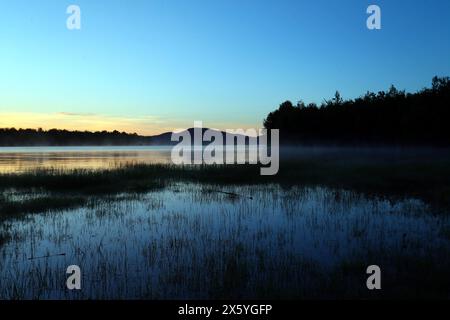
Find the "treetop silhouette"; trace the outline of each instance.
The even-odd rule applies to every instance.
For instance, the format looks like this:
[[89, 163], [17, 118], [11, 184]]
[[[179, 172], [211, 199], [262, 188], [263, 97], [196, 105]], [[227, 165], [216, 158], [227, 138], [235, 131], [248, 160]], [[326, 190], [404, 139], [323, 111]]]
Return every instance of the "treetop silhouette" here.
[[338, 91], [331, 100], [326, 100], [319, 106], [313, 102], [307, 105], [301, 100], [295, 105], [289, 101], [283, 102], [278, 109], [270, 113], [264, 121], [264, 128], [269, 129], [280, 129], [281, 140], [285, 143], [291, 143], [364, 144], [428, 145], [450, 145], [450, 77], [433, 77], [431, 88], [427, 88], [415, 93], [408, 93], [399, 90], [392, 85], [388, 91], [381, 91], [377, 93], [369, 92], [362, 96], [355, 99], [344, 100]]

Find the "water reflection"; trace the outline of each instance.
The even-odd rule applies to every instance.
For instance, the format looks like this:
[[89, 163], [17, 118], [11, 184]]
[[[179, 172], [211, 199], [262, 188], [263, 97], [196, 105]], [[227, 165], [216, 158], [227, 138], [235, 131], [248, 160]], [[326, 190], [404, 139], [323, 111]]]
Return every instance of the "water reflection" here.
[[170, 147], [158, 146], [153, 147], [16, 147], [0, 148], [0, 173], [21, 172], [37, 169], [57, 168], [62, 170], [79, 169], [97, 169], [112, 168], [131, 163], [170, 163]]
[[[81, 169], [109, 169], [129, 164], [163, 164], [172, 163], [171, 154], [173, 148], [169, 146], [121, 147], [100, 147], [0, 147], [0, 173], [18, 173], [31, 170], [40, 169], [58, 169], [62, 170]], [[224, 154], [224, 150], [229, 150], [234, 153], [235, 160], [240, 159], [247, 162], [256, 163], [258, 156], [258, 147], [241, 147], [235, 148], [230, 146], [228, 147], [217, 147], [218, 153]], [[185, 161], [191, 161], [196, 157], [205, 161], [212, 159], [216, 154], [203, 153], [204, 149], [201, 147], [194, 147], [191, 152], [183, 152]]]
[[[398, 297], [426, 295], [448, 296], [450, 289], [441, 285], [449, 279], [450, 255], [450, 226], [448, 218], [430, 214], [429, 209], [421, 202], [413, 199], [393, 202], [345, 191], [322, 188], [302, 188], [282, 189], [275, 185], [228, 187], [223, 191], [252, 196], [253, 200], [214, 192], [218, 186], [212, 186], [180, 183], [161, 191], [139, 196], [123, 195], [114, 201], [102, 200], [80, 209], [30, 216], [23, 220], [4, 222], [1, 231], [9, 237], [0, 249], [0, 298], [100, 298], [150, 298], [154, 299], [209, 298], [255, 298], [334, 297], [338, 296], [374, 297], [365, 287], [365, 268], [371, 264], [379, 264], [383, 270], [383, 294]], [[66, 266], [78, 264], [83, 272], [83, 289], [77, 293], [65, 290]], [[66, 255], [47, 258], [34, 258], [61, 253]], [[426, 281], [419, 280], [426, 269]]]

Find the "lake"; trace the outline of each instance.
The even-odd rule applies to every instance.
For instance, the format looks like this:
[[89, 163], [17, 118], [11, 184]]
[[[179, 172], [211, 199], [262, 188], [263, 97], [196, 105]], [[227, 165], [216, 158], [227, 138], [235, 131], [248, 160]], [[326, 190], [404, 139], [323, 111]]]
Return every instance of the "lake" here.
[[[182, 182], [174, 181], [161, 188], [146, 192], [87, 196], [88, 202], [80, 207], [50, 210], [0, 219], [0, 299], [166, 299], [351, 298], [387, 298], [450, 297], [450, 216], [447, 209], [434, 207], [413, 194], [400, 197], [393, 197], [323, 185], [302, 185], [298, 183], [232, 184]], [[5, 148], [0, 151], [0, 172], [20, 172], [37, 168], [101, 168], [118, 166], [127, 163], [167, 163], [170, 159], [170, 147], [135, 147], [71, 148]], [[407, 163], [415, 159], [429, 159], [429, 151], [396, 154], [362, 149], [357, 155], [384, 163]], [[336, 159], [338, 154], [345, 165], [352, 165], [355, 150], [312, 148], [288, 154], [303, 157]], [[6, 189], [0, 192], [0, 197], [15, 202], [54, 196], [52, 192], [36, 189], [29, 191]], [[82, 291], [71, 291], [66, 288], [66, 267], [78, 264], [82, 273]], [[368, 265], [379, 265], [382, 271], [382, 291], [369, 291], [366, 286]]]
[[28, 170], [52, 168], [65, 169], [95, 169], [112, 168], [123, 165], [133, 163], [169, 163], [171, 147], [163, 146], [137, 147], [135, 146], [129, 147], [126, 146], [122, 147], [0, 147], [0, 173], [15, 172], [23, 172]]
[[[0, 173], [15, 173], [38, 169], [46, 169], [53, 168], [65, 170], [78, 169], [98, 169], [113, 168], [129, 164], [171, 163], [171, 146], [133, 146], [75, 147], [0, 147]], [[280, 155], [282, 159], [327, 158], [344, 161], [351, 161], [356, 158], [361, 158], [365, 160], [375, 160], [381, 162], [407, 162], [441, 158], [450, 159], [450, 150], [446, 149], [422, 148], [375, 148], [365, 147], [361, 148], [345, 147], [324, 147], [305, 146], [281, 148]], [[246, 150], [236, 150], [237, 153], [244, 153]]]

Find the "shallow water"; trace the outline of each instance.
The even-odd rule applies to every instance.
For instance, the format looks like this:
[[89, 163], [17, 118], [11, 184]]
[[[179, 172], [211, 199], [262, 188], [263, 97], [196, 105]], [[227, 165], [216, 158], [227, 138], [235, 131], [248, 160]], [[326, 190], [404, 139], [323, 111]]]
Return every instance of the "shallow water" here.
[[[257, 186], [222, 187], [220, 191], [233, 192], [243, 196], [234, 197], [218, 192], [218, 186], [179, 183], [163, 190], [139, 196], [121, 195], [118, 199], [94, 200], [91, 205], [79, 209], [27, 216], [19, 220], [5, 221], [0, 229], [5, 239], [0, 248], [0, 298], [78, 299], [135, 298], [169, 299], [190, 298], [280, 298], [377, 297], [432, 296], [449, 297], [449, 287], [442, 287], [449, 278], [450, 256], [450, 221], [445, 215], [437, 215], [419, 200], [409, 199], [394, 202], [346, 191], [321, 188], [299, 188], [283, 189], [275, 185]], [[373, 264], [379, 265], [383, 272], [383, 291], [376, 294], [366, 289], [366, 267]], [[80, 265], [82, 273], [82, 291], [69, 291], [65, 287], [67, 265]]]
[[[169, 146], [119, 146], [107, 147], [96, 146], [94, 147], [0, 147], [0, 173], [18, 173], [40, 169], [56, 169], [61, 170], [84, 169], [94, 170], [99, 169], [111, 169], [130, 164], [165, 164], [172, 163], [171, 152], [173, 147]], [[231, 146], [225, 149], [221, 147], [217, 149], [220, 153], [224, 150], [232, 150], [236, 158], [239, 156], [247, 160], [257, 161], [257, 147], [240, 147], [235, 149]], [[203, 156], [202, 147], [195, 147], [190, 158], [192, 159], [194, 153]], [[209, 159], [206, 153], [203, 160]]]
[[21, 172], [29, 170], [52, 168], [67, 170], [74, 169], [97, 169], [112, 168], [123, 165], [135, 163], [169, 163], [171, 147], [165, 146], [154, 146], [138, 147], [134, 146], [132, 147], [0, 147], [0, 173]]

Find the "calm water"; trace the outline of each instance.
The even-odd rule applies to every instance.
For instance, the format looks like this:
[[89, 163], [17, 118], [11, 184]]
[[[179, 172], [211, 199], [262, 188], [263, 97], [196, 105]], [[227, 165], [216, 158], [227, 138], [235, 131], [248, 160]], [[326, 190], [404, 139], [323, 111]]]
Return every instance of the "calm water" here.
[[[361, 297], [376, 297], [365, 288], [366, 277], [365, 270], [368, 265], [379, 264], [383, 271], [383, 296], [450, 296], [449, 287], [443, 287], [447, 280], [450, 263], [450, 224], [448, 219], [431, 214], [426, 205], [414, 199], [392, 202], [348, 192], [319, 188], [300, 188], [282, 189], [276, 185], [229, 187], [221, 190], [252, 196], [254, 198], [233, 197], [213, 191], [217, 186], [190, 184], [176, 184], [164, 190], [139, 196], [122, 195], [115, 199], [103, 200], [93, 199], [92, 205], [79, 209], [27, 216], [23, 219], [2, 223], [2, 230], [5, 240], [0, 249], [0, 298], [68, 298], [72, 299], [101, 298], [140, 298], [165, 299], [192, 298]], [[82, 272], [82, 290], [77, 293], [65, 289], [66, 267], [73, 264], [80, 265]], [[62, 252], [65, 256], [51, 256]]]
[[[0, 173], [19, 172], [41, 168], [73, 169], [77, 168], [86, 169], [93, 169], [112, 168], [126, 164], [147, 163], [171, 163], [171, 146], [148, 146], [96, 147], [0, 147]], [[427, 161], [431, 159], [450, 159], [450, 149], [416, 148], [378, 148], [308, 147], [295, 147], [293, 148], [282, 148], [280, 154], [280, 160], [318, 157], [322, 159], [326, 157], [335, 161], [339, 159], [349, 163], [357, 158], [380, 163], [405, 163], [413, 161]], [[248, 150], [240, 150], [235, 153], [246, 154]], [[255, 159], [253, 151], [249, 157]], [[251, 147], [252, 151], [257, 150]]]
[[[54, 168], [63, 170], [78, 169], [103, 169], [112, 168], [129, 164], [133, 164], [172, 163], [171, 156], [172, 146], [147, 146], [99, 147], [0, 147], [0, 173], [17, 173], [30, 170]], [[233, 147], [228, 147], [237, 155], [245, 157], [244, 159], [257, 159], [257, 148], [253, 147], [246, 148], [244, 147], [234, 150]], [[201, 156], [203, 148], [197, 147], [192, 150]], [[224, 151], [220, 147], [218, 151]]]
[[0, 173], [11, 172], [21, 172], [38, 168], [49, 168], [72, 169], [77, 168], [88, 169], [111, 168], [130, 163], [168, 163], [170, 160], [170, 154], [171, 148], [163, 146], [139, 147], [134, 146], [132, 147], [0, 147]]
[[[199, 298], [334, 298], [339, 297], [378, 298], [431, 297], [450, 298], [450, 221], [448, 212], [438, 211], [413, 198], [390, 200], [339, 189], [300, 187], [283, 188], [277, 185], [249, 186], [223, 186], [176, 183], [162, 190], [140, 195], [130, 194], [90, 199], [90, 204], [81, 208], [21, 216], [15, 219], [0, 220], [0, 299], [22, 298], [37, 299], [79, 299], [140, 298], [163, 299]], [[129, 163], [166, 163], [170, 161], [170, 147], [70, 147], [66, 148], [0, 148], [0, 172], [18, 172], [38, 168], [109, 168]], [[385, 152], [362, 149], [357, 154], [377, 162], [408, 161], [436, 157], [436, 151]], [[289, 153], [294, 156], [328, 156], [335, 162], [338, 154], [347, 164], [355, 156], [355, 150], [313, 148]], [[382, 268], [382, 292], [369, 292], [366, 287], [366, 267], [374, 263]], [[82, 291], [68, 291], [65, 287], [67, 266], [80, 265], [82, 272]], [[44, 196], [38, 193], [18, 193], [14, 190], [6, 190], [0, 195], [15, 202]], [[243, 197], [234, 197], [216, 191], [234, 192]]]

